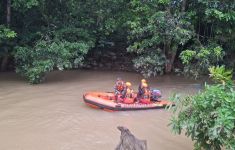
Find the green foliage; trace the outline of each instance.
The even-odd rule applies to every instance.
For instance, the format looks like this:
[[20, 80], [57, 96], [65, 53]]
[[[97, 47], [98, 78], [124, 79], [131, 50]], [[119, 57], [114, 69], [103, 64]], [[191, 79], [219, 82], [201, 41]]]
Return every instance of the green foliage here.
[[[10, 24], [6, 23], [6, 11], [7, 1], [0, 1], [0, 39], [1, 49], [3, 49], [5, 58], [11, 57], [13, 47], [17, 46], [24, 47], [31, 50], [35, 49], [35, 43], [39, 43], [43, 40], [52, 43], [49, 39], [55, 39], [52, 41], [66, 41], [71, 43], [82, 42], [86, 43], [89, 47], [93, 47], [92, 51], [100, 50], [104, 53], [118, 44], [123, 46], [116, 48], [123, 52], [127, 47], [127, 52], [133, 53], [133, 63], [136, 70], [147, 76], [159, 74], [171, 72], [175, 67], [182, 68], [178, 57], [181, 52], [180, 58], [184, 66], [184, 73], [196, 76], [207, 72], [207, 68], [212, 65], [223, 64], [233, 66], [235, 62], [234, 59], [235, 46], [234, 42], [235, 38], [235, 8], [234, 1], [228, 0], [165, 0], [154, 0], [148, 1], [132, 0], [128, 1], [120, 0], [88, 0], [84, 1], [78, 0], [11, 0], [11, 7]], [[4, 25], [8, 24], [9, 28]], [[10, 40], [14, 37], [14, 41]]]
[[31, 8], [35, 6], [38, 6], [39, 2], [39, 0], [13, 0], [12, 2], [12, 6], [16, 9], [20, 11], [26, 11], [26, 10]]
[[223, 61], [224, 53], [223, 49], [219, 46], [213, 45], [211, 45], [207, 47], [202, 47], [195, 50], [186, 50], [181, 52], [180, 57], [184, 65], [184, 74], [187, 75], [192, 75], [196, 78], [201, 74], [209, 73], [207, 68], [211, 67], [209, 66], [217, 65], [222, 59]]
[[4, 57], [8, 51], [9, 47], [11, 47], [10, 43], [9, 45], [10, 41], [11, 41], [15, 38], [16, 38], [17, 35], [16, 32], [10, 29], [3, 25], [0, 25], [0, 61], [2, 56]]
[[140, 56], [133, 60], [134, 64], [134, 66], [137, 70], [139, 72], [146, 77], [152, 76], [156, 76], [158, 74], [163, 74], [163, 70], [165, 66], [165, 56], [161, 54], [161, 53], [158, 49], [158, 52], [151, 52], [151, 54], [143, 55]]
[[189, 64], [196, 55], [196, 52], [192, 50], [186, 50], [180, 53], [182, 54], [180, 56], [183, 63], [183, 64], [187, 64], [185, 65]]
[[[172, 65], [179, 46], [183, 46], [185, 44], [192, 38], [193, 34], [190, 24], [187, 17], [177, 11], [177, 9], [173, 12], [169, 12], [170, 7], [165, 7], [164, 10], [161, 10], [157, 7], [153, 7], [154, 2], [141, 5], [135, 1], [134, 11], [145, 15], [143, 17], [139, 16], [133, 19], [133, 21], [128, 21], [131, 30], [130, 31], [129, 40], [131, 45], [127, 48], [128, 52], [132, 52], [138, 54], [142, 59], [143, 63], [138, 63], [139, 61], [134, 60], [134, 65], [139, 71], [139, 68], [145, 68], [145, 71], [141, 72], [152, 72], [150, 73], [144, 73], [144, 75], [154, 75], [158, 72], [164, 73], [165, 65], [168, 61]], [[161, 67], [155, 66], [159, 69], [153, 69], [152, 65], [145, 64], [144, 62], [153, 62], [157, 63], [159, 59], [160, 61]], [[170, 1], [160, 1], [155, 4], [168, 4]], [[165, 62], [161, 62], [163, 57], [165, 57]], [[158, 60], [155, 56], [159, 56]], [[145, 57], [148, 60], [144, 60]], [[140, 55], [146, 56], [144, 57]], [[143, 65], [142, 67], [139, 65]]]
[[210, 76], [215, 82], [221, 82], [223, 84], [231, 84], [232, 80], [232, 74], [233, 76], [232, 72], [234, 71], [230, 70], [226, 70], [225, 66], [219, 66], [221, 67], [217, 66], [218, 67], [213, 66], [209, 68]]
[[14, 38], [16, 37], [16, 33], [8, 28], [2, 25], [0, 25], [0, 44], [2, 39], [3, 40]]
[[90, 47], [88, 44], [82, 42], [78, 42], [56, 41], [49, 42], [47, 41], [40, 41], [31, 49], [32, 48], [22, 47], [17, 47], [16, 50], [15, 56], [17, 65], [16, 68], [16, 72], [20, 73], [28, 79], [30, 83], [34, 83], [33, 84], [42, 82], [46, 74], [47, 73], [55, 69], [62, 70], [67, 69], [78, 66], [82, 61], [83, 60], [83, 56], [87, 53]]
[[[235, 14], [234, 12], [235, 8], [234, 1], [226, 0], [220, 1], [222, 0], [215, 0], [211, 1], [207, 0], [203, 1], [201, 0], [197, 0], [192, 4], [190, 9], [194, 10], [194, 11], [196, 15], [195, 21], [196, 21], [195, 27], [197, 27], [198, 40], [204, 45], [208, 45], [211, 41], [220, 45], [228, 55], [234, 54], [235, 46], [234, 42], [235, 36]], [[230, 62], [234, 59], [228, 57], [228, 58], [232, 60], [227, 60], [225, 61]]]
[[[235, 99], [235, 92], [231, 85], [227, 82], [223, 84], [211, 85], [206, 85], [204, 90], [193, 96], [182, 98], [175, 96], [173, 101], [176, 103], [176, 107], [171, 108], [175, 114], [172, 117], [170, 125], [174, 133], [181, 134], [183, 130], [186, 136], [190, 137], [194, 142], [195, 140], [194, 149], [199, 150], [203, 149], [208, 150], [220, 150], [224, 147], [229, 150], [234, 150], [235, 148]], [[211, 69], [211, 77], [215, 78], [221, 82], [226, 79], [231, 83], [231, 71], [227, 71], [223, 69], [223, 67], [214, 67]], [[221, 74], [226, 75], [221, 78]], [[217, 70], [222, 70], [223, 73]]]

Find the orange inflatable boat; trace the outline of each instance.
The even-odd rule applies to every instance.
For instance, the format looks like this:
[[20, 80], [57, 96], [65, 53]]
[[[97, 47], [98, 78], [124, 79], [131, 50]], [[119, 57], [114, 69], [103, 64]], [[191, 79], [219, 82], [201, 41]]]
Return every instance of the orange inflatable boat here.
[[[123, 99], [122, 102], [119, 103], [115, 102], [115, 97], [114, 93], [110, 92], [89, 92], [83, 95], [83, 97], [84, 101], [87, 105], [92, 107], [109, 111], [117, 111], [136, 110], [155, 109], [167, 107], [165, 106], [172, 104], [170, 101], [165, 100], [157, 101], [157, 102], [145, 100], [140, 100], [139, 102], [135, 102], [135, 98], [133, 98]], [[136, 95], [132, 97], [136, 97]]]

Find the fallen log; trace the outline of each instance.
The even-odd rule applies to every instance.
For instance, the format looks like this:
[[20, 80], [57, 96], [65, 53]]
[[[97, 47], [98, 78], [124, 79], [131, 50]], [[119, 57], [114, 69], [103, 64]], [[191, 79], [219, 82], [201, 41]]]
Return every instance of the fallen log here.
[[129, 129], [126, 128], [121, 126], [116, 127], [121, 131], [120, 141], [115, 150], [147, 150], [147, 141], [145, 140], [140, 140], [135, 137], [129, 130]]

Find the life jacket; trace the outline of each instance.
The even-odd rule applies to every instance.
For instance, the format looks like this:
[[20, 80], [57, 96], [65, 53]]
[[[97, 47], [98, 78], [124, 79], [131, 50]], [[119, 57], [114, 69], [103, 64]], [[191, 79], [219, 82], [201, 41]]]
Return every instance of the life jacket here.
[[143, 98], [150, 98], [151, 93], [149, 89], [147, 88], [143, 88]]
[[126, 97], [131, 98], [132, 96], [133, 90], [129, 88], [127, 88], [126, 91]]
[[117, 81], [116, 84], [116, 89], [119, 91], [123, 91], [124, 89], [124, 82], [122, 81]]
[[[143, 91], [143, 93], [145, 88], [144, 86], [143, 88], [143, 83], [140, 83], [138, 89], [139, 91]], [[149, 86], [145, 87], [148, 88], [149, 90]]]

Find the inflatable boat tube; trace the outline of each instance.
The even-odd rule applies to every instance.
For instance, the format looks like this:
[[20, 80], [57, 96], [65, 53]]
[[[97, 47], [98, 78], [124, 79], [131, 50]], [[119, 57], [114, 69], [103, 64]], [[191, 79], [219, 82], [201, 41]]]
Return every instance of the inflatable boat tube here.
[[115, 100], [115, 96], [114, 93], [110, 92], [88, 92], [83, 95], [84, 102], [89, 106], [94, 107], [92, 108], [102, 109], [108, 111], [118, 111], [137, 110], [156, 109], [163, 108], [167, 106], [172, 104], [170, 101], [164, 100], [157, 101], [139, 100], [137, 103], [134, 95], [133, 98], [123, 99], [122, 102], [117, 103]]

